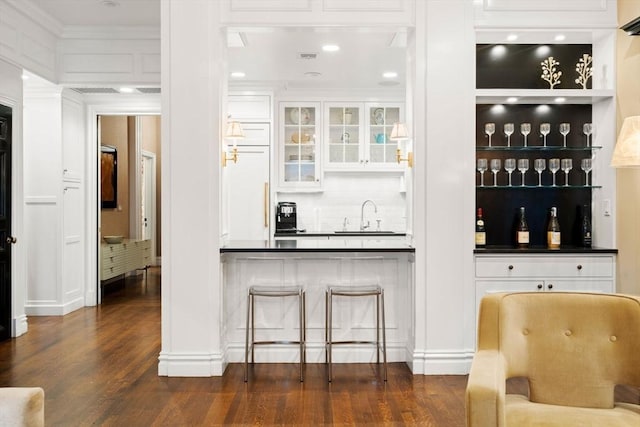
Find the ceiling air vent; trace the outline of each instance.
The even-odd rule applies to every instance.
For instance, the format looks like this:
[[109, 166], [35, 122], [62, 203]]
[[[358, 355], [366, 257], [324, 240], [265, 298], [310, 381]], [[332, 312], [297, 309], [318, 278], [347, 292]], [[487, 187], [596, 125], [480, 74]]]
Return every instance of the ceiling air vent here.
[[299, 59], [303, 59], [307, 60], [316, 59], [317, 55], [316, 53], [300, 53], [299, 55]]
[[626, 24], [621, 27], [620, 28], [629, 34], [627, 35], [631, 35], [635, 36], [640, 35], [640, 17], [639, 17], [635, 19]]
[[116, 89], [112, 88], [74, 88], [74, 90], [80, 93], [85, 94], [106, 94], [119, 93]]

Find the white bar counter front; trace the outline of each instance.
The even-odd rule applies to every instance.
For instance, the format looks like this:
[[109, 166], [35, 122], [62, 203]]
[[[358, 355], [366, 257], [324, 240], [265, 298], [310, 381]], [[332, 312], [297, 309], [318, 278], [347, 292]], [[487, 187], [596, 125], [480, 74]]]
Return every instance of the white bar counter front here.
[[[325, 363], [325, 290], [331, 285], [380, 284], [384, 289], [388, 362], [406, 361], [411, 367], [414, 338], [414, 249], [404, 236], [389, 238], [318, 237], [292, 238], [263, 241], [230, 241], [221, 248], [224, 313], [222, 337], [227, 363], [244, 362], [245, 325], [248, 287], [256, 285], [282, 286], [301, 285], [306, 289], [306, 322], [307, 363]], [[338, 298], [334, 301], [333, 340], [372, 340], [375, 336], [375, 298]], [[295, 339], [298, 335], [297, 306], [294, 300], [265, 298], [257, 301], [255, 315], [256, 338], [262, 340], [281, 339]], [[342, 345], [334, 347], [333, 360], [337, 363], [360, 363], [376, 361], [375, 347], [365, 345]], [[293, 363], [298, 362], [299, 350], [292, 344], [291, 348], [284, 346], [263, 346], [255, 351], [256, 362]]]

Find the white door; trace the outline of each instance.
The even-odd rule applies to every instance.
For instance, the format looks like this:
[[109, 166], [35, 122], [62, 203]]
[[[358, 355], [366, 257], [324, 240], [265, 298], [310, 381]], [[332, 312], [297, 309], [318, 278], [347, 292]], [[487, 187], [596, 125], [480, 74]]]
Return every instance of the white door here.
[[142, 151], [142, 173], [141, 208], [142, 240], [151, 240], [151, 264], [156, 265], [156, 172], [156, 158], [154, 153]]

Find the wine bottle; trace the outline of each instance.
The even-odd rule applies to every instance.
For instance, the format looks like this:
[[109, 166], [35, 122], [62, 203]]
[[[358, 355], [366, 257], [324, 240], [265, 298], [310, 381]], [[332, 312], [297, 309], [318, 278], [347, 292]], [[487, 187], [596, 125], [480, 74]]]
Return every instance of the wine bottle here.
[[589, 212], [590, 210], [588, 205], [584, 205], [582, 212], [581, 236], [581, 240], [580, 242], [582, 247], [588, 248], [592, 246], [592, 231], [591, 222], [589, 218]]
[[547, 247], [550, 249], [559, 249], [561, 242], [561, 236], [560, 227], [557, 216], [557, 208], [552, 206], [551, 211], [551, 216], [548, 224], [547, 231]]
[[486, 247], [486, 235], [485, 224], [484, 222], [482, 208], [478, 208], [477, 211], [476, 225], [475, 234], [475, 243], [477, 248], [482, 248]]
[[516, 240], [518, 248], [527, 248], [529, 245], [529, 230], [525, 214], [525, 208], [520, 206], [519, 213], [519, 219], [516, 231]]

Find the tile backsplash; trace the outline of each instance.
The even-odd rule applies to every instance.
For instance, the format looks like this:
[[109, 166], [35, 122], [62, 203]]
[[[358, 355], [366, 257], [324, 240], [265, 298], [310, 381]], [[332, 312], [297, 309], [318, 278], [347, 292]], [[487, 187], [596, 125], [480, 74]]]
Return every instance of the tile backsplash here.
[[407, 217], [406, 197], [402, 175], [381, 173], [377, 174], [369, 173], [338, 173], [325, 175], [323, 183], [323, 191], [311, 193], [294, 193], [284, 192], [278, 193], [276, 203], [284, 201], [293, 202], [297, 204], [298, 229], [304, 229], [308, 232], [329, 232], [343, 230], [345, 218], [347, 219], [346, 230], [359, 230], [360, 225], [361, 207], [365, 200], [372, 200], [378, 208], [376, 213], [372, 204], [367, 204], [364, 210], [364, 219], [369, 221], [371, 230], [376, 230], [378, 218], [380, 222], [380, 229], [386, 231], [405, 232]]

